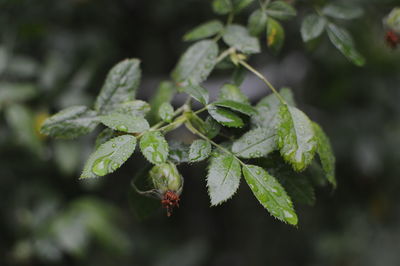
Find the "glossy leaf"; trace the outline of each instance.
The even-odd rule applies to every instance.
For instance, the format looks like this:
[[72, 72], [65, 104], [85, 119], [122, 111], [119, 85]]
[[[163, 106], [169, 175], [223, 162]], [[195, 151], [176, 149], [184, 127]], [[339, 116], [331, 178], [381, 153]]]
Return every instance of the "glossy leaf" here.
[[339, 27], [333, 23], [329, 23], [327, 29], [328, 34], [329, 38], [334, 46], [349, 60], [353, 63], [358, 66], [362, 66], [365, 64], [365, 60], [363, 56], [355, 49], [353, 40], [351, 36], [347, 30]]
[[229, 46], [233, 47], [240, 51], [244, 53], [249, 54], [259, 53], [260, 51], [260, 46], [257, 38], [251, 36], [246, 28], [240, 25], [234, 25], [236, 24], [227, 26], [224, 34], [223, 37], [224, 42]]
[[233, 10], [233, 6], [231, 0], [213, 0], [212, 4], [213, 10], [214, 12], [218, 14], [223, 15], [227, 14]]
[[257, 36], [265, 30], [267, 21], [267, 16], [266, 12], [261, 9], [257, 9], [249, 16], [248, 23], [248, 27], [247, 25], [250, 34], [254, 36]]
[[234, 195], [238, 188], [240, 183], [241, 175], [241, 169], [239, 161], [232, 155], [223, 153], [215, 152], [211, 158], [208, 170], [207, 181], [207, 185], [211, 201], [211, 205], [214, 206], [222, 203], [226, 201]]
[[150, 106], [147, 102], [140, 100], [135, 100], [131, 101], [127, 101], [117, 105], [114, 112], [130, 115], [134, 115], [145, 116], [150, 110]]
[[198, 26], [189, 32], [184, 35], [183, 39], [186, 41], [193, 41], [201, 39], [210, 37], [222, 31], [224, 27], [222, 23], [218, 20], [212, 20], [210, 21], [202, 24]]
[[262, 168], [258, 166], [252, 165], [243, 166], [243, 174], [254, 195], [264, 207], [268, 210], [271, 215], [280, 220], [288, 223], [292, 225], [297, 225], [298, 219], [296, 214], [291, 200], [284, 189], [280, 184], [274, 177], [270, 175]]
[[221, 125], [210, 116], [207, 117], [205, 121], [196, 115], [190, 115], [188, 118], [190, 122], [190, 123], [194, 128], [198, 130], [204, 135], [211, 139], [218, 135], [220, 131]]
[[242, 127], [244, 124], [243, 120], [238, 116], [234, 113], [228, 110], [220, 108], [214, 106], [210, 106], [208, 109], [209, 114], [211, 115], [213, 119], [214, 119], [221, 124], [228, 127]]
[[204, 88], [198, 85], [194, 85], [190, 84], [189, 85], [182, 87], [182, 91], [188, 94], [199, 102], [205, 105], [207, 104], [209, 100], [209, 96], [208, 91]]
[[161, 105], [165, 102], [171, 102], [171, 101], [176, 90], [176, 89], [175, 85], [171, 82], [167, 81], [162, 81], [164, 82], [161, 82], [150, 102], [151, 110], [148, 117], [150, 122], [155, 122], [159, 120], [160, 119], [159, 114], [159, 109]]
[[272, 18], [268, 18], [267, 27], [267, 46], [272, 49], [273, 53], [278, 53], [281, 49], [284, 43], [285, 37], [285, 33], [283, 28], [281, 24], [276, 20]]
[[134, 116], [125, 114], [117, 113], [107, 115], [103, 116], [100, 117], [101, 124], [102, 123], [108, 127], [118, 131], [130, 133], [140, 133], [145, 131], [149, 129], [149, 123], [141, 116]]
[[141, 137], [140, 142], [140, 148], [145, 158], [150, 162], [154, 164], [158, 164], [165, 163], [168, 157], [169, 151], [169, 146], [163, 135], [159, 132], [155, 131], [151, 131], [146, 133]]
[[323, 14], [334, 18], [343, 19], [354, 19], [359, 17], [363, 15], [363, 9], [358, 6], [339, 4], [341, 3], [330, 3], [323, 8], [322, 11]]
[[336, 187], [335, 169], [335, 158], [331, 144], [328, 137], [319, 125], [315, 123], [313, 123], [314, 130], [316, 137], [318, 145], [317, 149], [317, 153], [319, 156], [321, 163], [323, 169], [326, 175], [327, 180], [335, 187]]
[[210, 142], [204, 140], [198, 139], [200, 140], [196, 140], [191, 144], [189, 152], [189, 160], [192, 162], [198, 162], [207, 159], [210, 155], [212, 147], [211, 146]]
[[[279, 107], [281, 103], [275, 94], [270, 94], [262, 99], [256, 106], [257, 113], [251, 117], [252, 124], [256, 127], [275, 128], [277, 127]], [[288, 88], [282, 88], [279, 93], [289, 105], [295, 106], [293, 95], [292, 91]]]
[[323, 32], [325, 28], [326, 24], [326, 19], [323, 17], [313, 14], [306, 16], [303, 21], [301, 27], [301, 35], [304, 42], [307, 42], [320, 36]]
[[247, 104], [230, 100], [222, 100], [218, 101], [211, 103], [216, 106], [223, 107], [236, 111], [249, 116], [254, 115], [257, 111], [249, 104]]
[[239, 65], [238, 67], [237, 65], [232, 75], [232, 81], [233, 85], [238, 86], [242, 85], [247, 75], [247, 70], [243, 67]]
[[257, 158], [265, 156], [271, 152], [276, 149], [275, 138], [275, 130], [271, 128], [267, 129], [268, 128], [263, 128], [259, 128], [253, 129], [244, 134], [244, 135], [233, 143], [232, 148], [232, 152], [237, 156], [243, 158]]
[[296, 171], [302, 171], [312, 162], [317, 146], [317, 142], [312, 124], [308, 117], [301, 111], [295, 107], [282, 104], [279, 110], [279, 122], [277, 132], [277, 142], [281, 155]]
[[112, 68], [108, 74], [100, 93], [97, 98], [95, 104], [95, 110], [102, 114], [108, 113], [114, 110], [117, 105], [124, 102], [134, 100], [136, 93], [138, 87], [140, 82], [141, 77], [140, 62], [138, 59], [128, 59], [119, 63]]
[[174, 109], [172, 105], [168, 102], [166, 102], [162, 104], [159, 109], [159, 115], [162, 120], [166, 122], [171, 122], [173, 118], [174, 114]]
[[176, 164], [184, 163], [189, 161], [189, 153], [190, 145], [184, 143], [180, 141], [179, 141], [174, 140], [169, 142], [169, 156], [168, 160]]
[[70, 139], [90, 133], [99, 124], [99, 119], [96, 112], [91, 110], [84, 106], [74, 106], [63, 110], [47, 119], [41, 128], [41, 133], [47, 135], [54, 137]]
[[287, 20], [293, 18], [297, 13], [294, 7], [291, 5], [283, 1], [274, 1], [267, 7], [267, 11], [266, 11], [268, 15], [277, 19], [283, 20]]
[[90, 178], [102, 176], [106, 175], [113, 172], [117, 169], [131, 156], [135, 149], [136, 145], [136, 137], [129, 135], [124, 135], [122, 136], [116, 137], [106, 142], [99, 146], [97, 150], [91, 154], [85, 165], [83, 172], [80, 178]]
[[240, 12], [252, 3], [255, 0], [231, 0], [233, 4], [233, 10], [236, 12], [234, 13], [238, 13]]
[[172, 73], [172, 77], [175, 81], [183, 86], [190, 85], [197, 85], [206, 79], [211, 72], [215, 65], [218, 54], [218, 47], [215, 41], [207, 40], [197, 42], [189, 47], [185, 53], [183, 54], [175, 68]]
[[98, 149], [99, 146], [111, 139], [115, 137], [116, 137], [116, 132], [114, 131], [110, 128], [105, 128], [104, 130], [100, 132], [96, 139], [95, 144], [95, 149]]
[[245, 104], [249, 104], [249, 102], [248, 98], [244, 95], [240, 89], [240, 88], [235, 85], [231, 84], [224, 84], [221, 88], [218, 96], [218, 100], [222, 101], [223, 100], [229, 100], [242, 103]]

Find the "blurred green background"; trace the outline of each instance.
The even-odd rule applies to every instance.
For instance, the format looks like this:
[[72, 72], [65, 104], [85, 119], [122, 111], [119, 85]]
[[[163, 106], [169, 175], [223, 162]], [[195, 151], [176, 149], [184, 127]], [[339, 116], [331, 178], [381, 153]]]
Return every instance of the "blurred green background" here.
[[[288, 36], [280, 56], [272, 56], [264, 46], [263, 54], [254, 56], [251, 62], [278, 86], [292, 86], [299, 105], [312, 118], [320, 123], [331, 138], [337, 158], [338, 190], [332, 191], [329, 187], [317, 189], [317, 202], [314, 207], [295, 205], [301, 221], [297, 229], [274, 220], [258, 203], [246, 186], [242, 186], [233, 199], [218, 207], [210, 208], [205, 182], [206, 164], [179, 167], [186, 181], [180, 208], [169, 219], [161, 209], [153, 213], [143, 213], [138, 207], [143, 199], [134, 194], [128, 183], [144, 163], [134, 157], [115, 174], [99, 179], [84, 181], [78, 180], [82, 166], [93, 147], [96, 134], [73, 141], [58, 141], [38, 135], [38, 128], [47, 115], [71, 105], [92, 103], [109, 69], [120, 60], [130, 57], [141, 58], [144, 77], [138, 98], [148, 100], [161, 80], [166, 79], [178, 58], [188, 45], [181, 41], [184, 32], [202, 22], [215, 17], [211, 12], [210, 1], [192, 0], [0, 0], [0, 265], [179, 265], [230, 265], [299, 265], [400, 266], [400, 193], [400, 115], [400, 51], [391, 50], [385, 45], [382, 18], [395, 6], [400, 4], [398, 0], [351, 0], [365, 8], [365, 15], [360, 19], [343, 23], [354, 35], [358, 49], [367, 59], [366, 67], [356, 68], [334, 49], [325, 36], [317, 42], [307, 46], [302, 43], [299, 31], [302, 16], [310, 11], [310, 1], [296, 1], [300, 17], [284, 24]], [[269, 92], [255, 77], [249, 74], [242, 88], [254, 103]], [[205, 84], [213, 96], [228, 77], [226, 71], [216, 71]], [[194, 137], [183, 131], [169, 137], [190, 140]], [[24, 94], [5, 93], [5, 88], [23, 87]], [[244, 23], [252, 8], [248, 8], [237, 20]], [[179, 104], [181, 97], [173, 102]]]

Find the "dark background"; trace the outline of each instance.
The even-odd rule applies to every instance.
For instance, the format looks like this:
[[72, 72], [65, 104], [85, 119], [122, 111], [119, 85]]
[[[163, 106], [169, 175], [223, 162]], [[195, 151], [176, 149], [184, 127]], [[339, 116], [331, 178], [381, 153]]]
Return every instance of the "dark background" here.
[[[337, 158], [338, 189], [333, 191], [328, 187], [318, 188], [315, 207], [296, 205], [300, 221], [297, 228], [275, 221], [254, 198], [250, 190], [242, 184], [237, 194], [222, 206], [210, 208], [205, 181], [206, 163], [179, 167], [186, 180], [180, 208], [169, 219], [161, 209], [143, 216], [137, 207], [142, 199], [132, 194], [129, 182], [144, 163], [135, 157], [114, 174], [103, 178], [87, 181], [78, 180], [82, 166], [93, 147], [96, 134], [71, 141], [58, 141], [40, 136], [35, 132], [45, 116], [73, 104], [91, 104], [102, 85], [107, 71], [116, 63], [124, 58], [135, 57], [142, 59], [143, 80], [138, 98], [148, 100], [160, 80], [165, 79], [188, 44], [181, 41], [183, 34], [192, 27], [213, 17], [209, 1], [191, 0], [7, 0], [0, 0], [0, 85], [25, 83], [37, 87], [37, 95], [29, 100], [0, 106], [0, 265], [216, 265], [284, 265], [325, 265], [365, 266], [374, 265], [400, 265], [400, 209], [399, 205], [400, 89], [400, 53], [385, 46], [382, 19], [399, 1], [357, 1], [366, 11], [362, 18], [341, 24], [353, 33], [359, 51], [368, 59], [364, 68], [355, 67], [336, 51], [325, 35], [318, 43], [307, 46], [302, 43], [299, 31], [302, 16], [310, 11], [310, 1], [298, 1], [299, 17], [283, 24], [287, 32], [284, 48], [280, 55], [274, 57], [267, 50], [263, 39], [264, 52], [250, 61], [278, 87], [291, 86], [300, 107], [313, 119], [319, 122], [331, 138]], [[269, 93], [255, 77], [249, 74], [242, 88], [254, 103]], [[205, 84], [213, 96], [228, 77], [225, 71], [216, 71]], [[192, 135], [183, 131], [169, 136], [191, 141]], [[245, 23], [253, 7], [249, 7], [236, 21]], [[179, 98], [173, 102], [179, 104]]]

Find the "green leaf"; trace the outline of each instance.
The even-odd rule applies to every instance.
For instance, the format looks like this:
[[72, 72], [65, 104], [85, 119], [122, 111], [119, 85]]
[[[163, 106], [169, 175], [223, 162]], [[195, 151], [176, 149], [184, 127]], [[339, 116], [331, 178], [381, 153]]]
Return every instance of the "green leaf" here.
[[171, 122], [174, 115], [174, 109], [172, 105], [168, 102], [166, 102], [162, 104], [159, 109], [159, 115], [162, 120], [166, 122]]
[[150, 113], [148, 117], [150, 122], [156, 122], [160, 119], [159, 114], [159, 109], [161, 105], [165, 102], [171, 102], [171, 101], [176, 90], [176, 89], [175, 85], [171, 82], [167, 81], [162, 81], [164, 82], [161, 82], [155, 94], [152, 98], [150, 102], [151, 109]]
[[238, 116], [234, 113], [228, 110], [220, 108], [213, 106], [209, 106], [208, 109], [209, 114], [218, 122], [223, 125], [229, 127], [242, 127], [244, 124], [243, 120]]
[[236, 156], [244, 158], [257, 158], [265, 156], [271, 152], [276, 149], [275, 138], [275, 130], [271, 128], [269, 129], [260, 127], [260, 128], [253, 129], [244, 134], [243, 136], [234, 142], [232, 147], [232, 151]]
[[343, 19], [354, 19], [359, 17], [363, 15], [363, 9], [357, 6], [351, 5], [346, 5], [338, 3], [330, 3], [323, 8], [322, 11], [323, 14], [334, 18]]
[[283, 20], [287, 20], [292, 18], [297, 15], [297, 13], [294, 7], [287, 3], [283, 1], [274, 1], [268, 6], [267, 10], [267, 14], [277, 19]]
[[102, 123], [108, 127], [121, 132], [134, 133], [140, 133], [145, 131], [149, 129], [149, 123], [141, 116], [134, 116], [125, 114], [117, 113], [107, 115], [103, 116], [100, 117], [101, 124]]
[[139, 59], [128, 59], [119, 63], [112, 68], [108, 74], [100, 93], [97, 98], [95, 104], [95, 110], [102, 114], [108, 113], [114, 110], [115, 106], [123, 102], [134, 100], [137, 89], [139, 85], [141, 76], [140, 63]]
[[267, 26], [267, 46], [272, 49], [273, 53], [278, 53], [281, 49], [284, 43], [285, 38], [285, 34], [284, 30], [282, 26], [278, 21], [274, 19], [269, 17], [268, 19]]
[[[218, 135], [219, 132], [221, 127], [219, 123], [215, 121], [212, 117], [208, 116], [205, 121], [204, 121], [196, 115], [190, 115], [188, 118], [190, 122], [193, 127], [198, 130], [204, 135], [211, 139]], [[190, 131], [190, 126], [189, 129]]]
[[243, 67], [239, 65], [239, 66], [236, 67], [232, 75], [232, 80], [233, 84], [231, 85], [239, 86], [243, 83], [247, 75], [247, 70]]
[[218, 100], [222, 101], [223, 100], [229, 100], [239, 102], [245, 104], [249, 104], [249, 102], [248, 98], [244, 95], [240, 89], [240, 88], [235, 85], [231, 84], [224, 84], [221, 88], [218, 96]]
[[99, 146], [116, 136], [115, 132], [110, 128], [105, 128], [104, 130], [100, 132], [100, 133], [97, 137], [95, 143], [95, 149], [98, 149]]
[[397, 33], [400, 34], [400, 7], [395, 7], [397, 8], [393, 8], [391, 12], [389, 13], [387, 17], [384, 18], [384, 25], [393, 30]]
[[222, 23], [218, 20], [212, 20], [198, 26], [189, 32], [184, 35], [183, 38], [186, 41], [193, 41], [201, 39], [210, 37], [222, 31], [224, 27]]
[[241, 175], [241, 168], [239, 162], [233, 155], [215, 152], [212, 157], [210, 161], [208, 172], [207, 181], [207, 185], [211, 201], [211, 205], [214, 206], [222, 203], [226, 201], [234, 195], [238, 188], [240, 183]]
[[165, 163], [168, 157], [169, 151], [169, 146], [163, 135], [157, 131], [151, 131], [145, 133], [140, 140], [140, 148], [145, 158], [150, 162], [154, 164], [158, 164]]
[[23, 145], [32, 151], [41, 156], [42, 150], [42, 144], [36, 131], [35, 130], [35, 122], [34, 115], [31, 110], [22, 105], [16, 104], [12, 104], [5, 109], [5, 117], [9, 126], [10, 126], [13, 132], [12, 133], [18, 143], [19, 144]]
[[323, 17], [313, 14], [306, 16], [303, 21], [301, 27], [301, 35], [304, 42], [307, 42], [320, 36], [323, 32], [326, 26], [326, 19]]
[[249, 16], [248, 23], [248, 27], [247, 25], [250, 34], [254, 36], [257, 36], [262, 33], [265, 29], [267, 21], [267, 14], [261, 9], [257, 9]]
[[63, 110], [47, 119], [44, 123], [41, 128], [41, 133], [47, 135], [54, 137], [69, 139], [75, 138], [79, 136], [85, 135], [89, 133], [95, 129], [99, 122], [99, 119], [96, 112], [91, 110], [84, 106], [74, 106]]
[[211, 144], [207, 141], [199, 139], [194, 141], [193, 142], [190, 147], [189, 154], [189, 161], [194, 162], [198, 162], [204, 160], [210, 156], [211, 150], [212, 149]]
[[238, 13], [240, 12], [252, 3], [255, 0], [232, 0], [233, 6], [233, 10], [236, 12], [234, 13]]
[[257, 38], [251, 36], [246, 28], [240, 25], [234, 25], [236, 24], [227, 26], [224, 34], [223, 37], [224, 42], [229, 46], [233, 47], [242, 52], [248, 54], [259, 53], [260, 51], [260, 47], [259, 42]]
[[207, 40], [196, 42], [196, 43], [189, 47], [185, 53], [183, 54], [175, 68], [172, 73], [172, 77], [175, 81], [183, 86], [190, 84], [193, 85], [197, 85], [206, 79], [213, 69], [215, 65], [218, 54], [218, 47], [215, 41]]
[[0, 85], [0, 108], [4, 105], [8, 103], [20, 102], [25, 101], [31, 99], [37, 95], [37, 89], [33, 84], [25, 83], [15, 83], [1, 82]]
[[102, 176], [106, 175], [113, 172], [117, 169], [131, 156], [135, 149], [136, 145], [136, 137], [129, 135], [123, 135], [112, 139], [99, 146], [97, 150], [91, 154], [84, 167], [83, 173], [80, 178], [90, 178]]
[[204, 88], [200, 86], [196, 85], [188, 84], [190, 85], [185, 86], [181, 88], [182, 91], [188, 94], [199, 102], [203, 104], [203, 105], [207, 105], [207, 104], [209, 100], [209, 96], [208, 91]]
[[312, 124], [308, 117], [301, 111], [295, 107], [282, 104], [279, 110], [279, 122], [277, 132], [277, 143], [283, 158], [297, 171], [302, 171], [312, 162], [317, 146], [317, 142]]
[[135, 115], [145, 116], [150, 110], [150, 106], [147, 102], [140, 100], [132, 100], [134, 101], [129, 101], [121, 103], [116, 106], [115, 111], [116, 112], [129, 115]]
[[190, 145], [188, 145], [180, 141], [177, 141], [173, 140], [169, 142], [169, 156], [168, 160], [176, 164], [184, 163], [189, 161], [189, 153]]
[[[278, 116], [279, 108], [281, 103], [275, 94], [270, 94], [262, 99], [256, 106], [257, 113], [251, 117], [251, 122], [255, 127], [276, 128], [278, 121]], [[283, 98], [289, 105], [295, 106], [294, 98], [292, 91], [288, 88], [282, 88], [279, 93]]]
[[317, 123], [313, 123], [314, 130], [316, 137], [318, 145], [317, 149], [317, 153], [319, 156], [321, 163], [323, 169], [326, 175], [327, 180], [335, 187], [337, 186], [335, 175], [335, 158], [331, 144], [328, 137], [322, 129]]
[[213, 10], [214, 12], [218, 14], [223, 15], [230, 13], [232, 11], [233, 7], [231, 0], [213, 0], [212, 4]]
[[339, 27], [333, 23], [329, 23], [327, 30], [329, 38], [334, 46], [349, 60], [353, 63], [358, 66], [362, 66], [365, 64], [365, 60], [363, 56], [355, 49], [353, 40], [351, 36], [347, 30]]
[[215, 106], [223, 107], [236, 111], [249, 116], [256, 114], [257, 111], [249, 104], [247, 104], [230, 100], [222, 100], [214, 102], [211, 104]]
[[284, 189], [276, 179], [272, 176], [268, 174], [265, 170], [258, 166], [251, 165], [243, 166], [243, 174], [254, 195], [264, 207], [268, 210], [271, 215], [280, 220], [288, 223], [292, 225], [296, 225], [298, 223], [298, 219], [296, 214], [291, 200]]

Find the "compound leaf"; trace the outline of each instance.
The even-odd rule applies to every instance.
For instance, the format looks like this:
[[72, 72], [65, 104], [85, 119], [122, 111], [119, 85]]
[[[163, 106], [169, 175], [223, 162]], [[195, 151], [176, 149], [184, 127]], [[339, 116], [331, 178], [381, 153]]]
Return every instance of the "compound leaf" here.
[[291, 200], [284, 189], [280, 184], [274, 177], [270, 175], [262, 168], [258, 166], [252, 165], [243, 166], [243, 174], [247, 183], [250, 187], [253, 193], [260, 203], [269, 211], [271, 215], [280, 220], [288, 223], [292, 225], [296, 225], [298, 223], [298, 219], [296, 214]]
[[232, 151], [236, 156], [244, 158], [257, 158], [265, 156], [271, 152], [276, 149], [275, 138], [275, 130], [259, 127], [261, 128], [256, 128], [251, 130], [246, 133], [240, 138], [233, 143], [232, 147]]
[[80, 178], [90, 178], [102, 176], [106, 175], [113, 172], [117, 169], [131, 156], [135, 149], [136, 145], [136, 137], [129, 135], [123, 135], [111, 139], [104, 143], [100, 145], [96, 151], [91, 154], [84, 167], [83, 173]]
[[247, 25], [250, 34], [254, 36], [258, 36], [259, 34], [263, 32], [266, 26], [267, 20], [267, 13], [260, 9], [256, 9], [249, 17], [248, 22], [248, 27]]
[[221, 88], [218, 96], [218, 100], [222, 101], [225, 100], [229, 100], [242, 103], [245, 104], [249, 104], [249, 100], [248, 99], [243, 93], [240, 89], [240, 88], [235, 85], [231, 84], [224, 84]]
[[182, 87], [181, 90], [188, 94], [199, 102], [205, 105], [207, 104], [209, 100], [209, 96], [208, 91], [204, 88], [198, 85], [189, 84], [189, 85]]
[[305, 17], [301, 25], [301, 35], [304, 42], [307, 42], [320, 36], [323, 32], [325, 28], [326, 24], [326, 19], [323, 17], [313, 14], [312, 14]]
[[140, 140], [140, 148], [145, 158], [150, 162], [154, 164], [158, 164], [165, 163], [168, 157], [169, 153], [169, 146], [163, 135], [157, 131], [149, 131], [142, 136]]
[[136, 59], [128, 59], [119, 63], [112, 68], [108, 74], [104, 84], [96, 100], [95, 105], [95, 110], [102, 114], [108, 113], [114, 110], [115, 106], [123, 102], [134, 100], [136, 92], [140, 82], [141, 75], [140, 64], [140, 60]]
[[241, 177], [241, 168], [239, 162], [233, 155], [215, 152], [210, 160], [207, 179], [207, 185], [211, 201], [211, 205], [214, 206], [222, 203], [232, 197], [237, 190], [239, 186]]
[[69, 139], [75, 138], [79, 136], [85, 135], [91, 132], [97, 126], [99, 122], [99, 118], [97, 116], [97, 112], [89, 109], [85, 106], [74, 106], [63, 110], [47, 119], [44, 123], [41, 128], [41, 133], [47, 135], [54, 137]]

